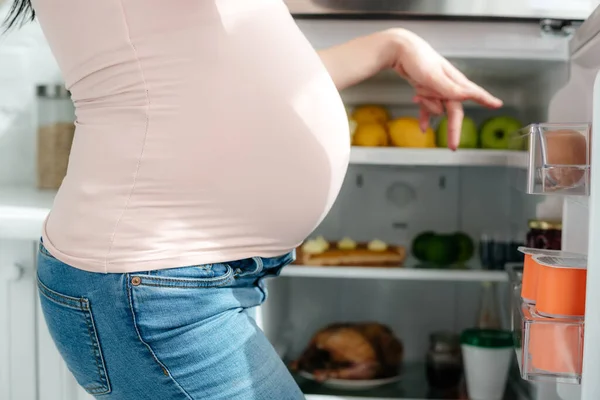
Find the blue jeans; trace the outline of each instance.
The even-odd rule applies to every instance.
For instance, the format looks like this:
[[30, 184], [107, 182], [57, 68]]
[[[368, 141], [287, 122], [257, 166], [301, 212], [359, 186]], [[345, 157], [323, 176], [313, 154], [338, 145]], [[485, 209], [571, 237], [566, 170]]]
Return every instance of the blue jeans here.
[[51, 256], [42, 244], [38, 260], [38, 283], [42, 309], [51, 335], [60, 353], [79, 384], [89, 393], [100, 399], [137, 400], [199, 399], [214, 400], [296, 400], [305, 398], [288, 370], [263, 333], [248, 314], [248, 309], [260, 305], [266, 298], [264, 278], [278, 275], [283, 267], [293, 261], [294, 253], [272, 258], [255, 258], [227, 263], [186, 267], [127, 274], [102, 274], [85, 272], [69, 266]]

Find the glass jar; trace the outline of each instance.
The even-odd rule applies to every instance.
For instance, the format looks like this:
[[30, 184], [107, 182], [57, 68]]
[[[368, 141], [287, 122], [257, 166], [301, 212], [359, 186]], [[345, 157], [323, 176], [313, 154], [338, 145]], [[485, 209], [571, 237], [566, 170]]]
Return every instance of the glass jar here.
[[478, 311], [476, 327], [482, 329], [500, 329], [501, 325], [499, 303], [496, 295], [497, 291], [495, 284], [491, 282], [483, 282], [482, 285], [481, 298]]
[[463, 369], [462, 364], [462, 358], [460, 344], [460, 339], [458, 335], [450, 332], [435, 332], [430, 335], [430, 344], [426, 359], [426, 371], [428, 383], [432, 388], [444, 390], [454, 388], [460, 383]]
[[41, 189], [58, 189], [66, 175], [69, 156], [74, 135], [75, 127], [75, 117], [74, 106], [69, 92], [61, 85], [52, 84], [37, 86], [38, 131], [37, 136], [37, 186]]
[[539, 249], [561, 250], [562, 223], [554, 221], [531, 220], [529, 222], [529, 230], [527, 234], [527, 247]]

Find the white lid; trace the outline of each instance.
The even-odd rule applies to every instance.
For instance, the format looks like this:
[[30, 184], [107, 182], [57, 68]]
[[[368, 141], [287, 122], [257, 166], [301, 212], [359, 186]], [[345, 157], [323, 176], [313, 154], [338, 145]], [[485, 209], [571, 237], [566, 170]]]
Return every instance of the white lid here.
[[578, 253], [570, 252], [560, 250], [538, 249], [534, 248], [530, 248], [523, 246], [518, 247], [518, 249], [521, 253], [534, 256], [555, 256], [569, 258], [577, 258], [586, 257]]
[[534, 256], [533, 259], [541, 265], [556, 268], [581, 269], [587, 269], [587, 257], [582, 255], [578, 256], [580, 257], [574, 258], [555, 256]]

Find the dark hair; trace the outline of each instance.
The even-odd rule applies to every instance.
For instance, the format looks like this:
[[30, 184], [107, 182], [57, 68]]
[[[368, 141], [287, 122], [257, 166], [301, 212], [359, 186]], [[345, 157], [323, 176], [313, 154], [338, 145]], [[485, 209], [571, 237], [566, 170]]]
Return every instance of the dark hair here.
[[26, 22], [35, 20], [35, 12], [31, 4], [31, 0], [13, 0], [13, 2], [7, 17], [6, 18], [3, 23], [5, 26], [5, 31], [17, 25], [21, 26]]

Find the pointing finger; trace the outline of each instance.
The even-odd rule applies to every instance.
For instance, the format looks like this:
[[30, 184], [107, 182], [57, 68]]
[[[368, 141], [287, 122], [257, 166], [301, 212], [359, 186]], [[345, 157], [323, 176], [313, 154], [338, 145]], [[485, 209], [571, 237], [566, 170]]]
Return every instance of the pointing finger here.
[[448, 147], [453, 150], [457, 149], [460, 141], [462, 122], [464, 115], [462, 104], [458, 101], [448, 101], [445, 103], [448, 119]]
[[419, 126], [422, 132], [425, 133], [429, 127], [429, 123], [430, 115], [426, 108], [422, 106], [421, 107], [419, 113]]

